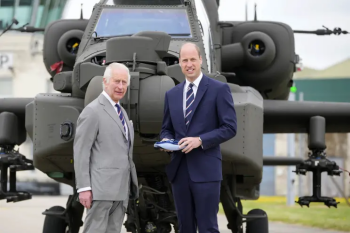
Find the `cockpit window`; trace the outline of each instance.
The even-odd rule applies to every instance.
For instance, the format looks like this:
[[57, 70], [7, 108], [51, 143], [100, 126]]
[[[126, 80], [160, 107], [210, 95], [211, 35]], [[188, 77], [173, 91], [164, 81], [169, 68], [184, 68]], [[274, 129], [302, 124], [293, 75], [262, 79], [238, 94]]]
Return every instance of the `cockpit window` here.
[[192, 35], [188, 18], [187, 13], [185, 9], [162, 9], [160, 8], [154, 9], [115, 8], [111, 9], [107, 8], [102, 10], [101, 14], [95, 29], [96, 33], [98, 37], [106, 37], [130, 35], [143, 31], [161, 31], [167, 33], [174, 38], [191, 38]]

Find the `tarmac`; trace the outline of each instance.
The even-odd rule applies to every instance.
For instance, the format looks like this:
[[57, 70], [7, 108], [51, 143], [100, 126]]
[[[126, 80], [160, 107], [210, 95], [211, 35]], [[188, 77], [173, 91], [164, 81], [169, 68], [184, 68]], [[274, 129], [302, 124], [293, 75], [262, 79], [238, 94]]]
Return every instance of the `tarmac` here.
[[[65, 207], [67, 196], [33, 196], [32, 200], [30, 200], [14, 203], [7, 203], [6, 200], [0, 200], [0, 233], [20, 233], [24, 232], [29, 233], [41, 233], [45, 216], [41, 213], [51, 207], [57, 205]], [[273, 222], [269, 222], [269, 233], [343, 233], [343, 232], [319, 229], [315, 228]], [[219, 213], [218, 217], [220, 233], [233, 233], [227, 229], [227, 221], [225, 216]], [[125, 227], [124, 229], [123, 227], [121, 233], [126, 233]], [[80, 233], [82, 232], [83, 228], [81, 228]], [[85, 219], [85, 213], [83, 218]]]

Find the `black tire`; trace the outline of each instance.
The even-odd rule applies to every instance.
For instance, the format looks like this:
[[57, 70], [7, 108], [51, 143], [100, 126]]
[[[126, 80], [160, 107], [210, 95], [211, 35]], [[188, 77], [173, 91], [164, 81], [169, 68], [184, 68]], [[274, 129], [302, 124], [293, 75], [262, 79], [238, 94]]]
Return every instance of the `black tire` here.
[[[68, 224], [66, 223], [64, 219], [58, 217], [45, 215], [45, 219], [43, 229], [43, 233], [66, 233]], [[60, 206], [54, 206], [49, 209], [51, 211], [61, 212], [65, 210], [66, 209]]]
[[251, 219], [247, 221], [246, 228], [246, 233], [267, 233], [269, 232], [268, 225], [268, 218], [266, 212], [260, 209], [254, 209], [250, 211], [249, 211], [247, 215], [261, 215], [266, 214], [266, 218]]

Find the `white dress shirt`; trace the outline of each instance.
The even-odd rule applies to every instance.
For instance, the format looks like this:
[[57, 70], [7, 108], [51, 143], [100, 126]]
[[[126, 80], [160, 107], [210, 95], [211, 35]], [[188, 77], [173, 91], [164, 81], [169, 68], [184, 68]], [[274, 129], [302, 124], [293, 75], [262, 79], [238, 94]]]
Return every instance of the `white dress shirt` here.
[[[186, 99], [187, 89], [190, 83], [187, 79], [186, 80], [183, 91], [183, 112], [185, 118], [186, 112]], [[194, 95], [194, 99], [196, 96], [196, 92], [197, 94], [198, 87], [203, 76], [202, 72], [201, 72], [197, 79], [192, 83], [194, 84], [192, 88]]]
[[[103, 90], [102, 94], [107, 98], [113, 107], [116, 112], [116, 113], [119, 120], [118, 111], [118, 110], [116, 106], [115, 107], [116, 102], [114, 102], [108, 94]], [[85, 188], [81, 188], [76, 191], [79, 193], [83, 191], [86, 191], [91, 190], [91, 187], [83, 187]], [[126, 119], [125, 118], [125, 123], [126, 135], [127, 141], [128, 139], [128, 128], [126, 123]], [[119, 100], [118, 103], [119, 105]]]
[[[186, 103], [187, 95], [186, 97], [187, 91], [187, 89], [190, 83], [186, 78], [185, 86], [184, 84], [183, 97], [183, 113], [185, 118], [186, 112]], [[203, 73], [201, 72], [197, 79], [193, 82], [192, 91], [193, 89], [194, 99], [195, 99], [198, 88], [201, 80], [203, 76]], [[201, 143], [201, 147], [203, 148], [203, 146]]]

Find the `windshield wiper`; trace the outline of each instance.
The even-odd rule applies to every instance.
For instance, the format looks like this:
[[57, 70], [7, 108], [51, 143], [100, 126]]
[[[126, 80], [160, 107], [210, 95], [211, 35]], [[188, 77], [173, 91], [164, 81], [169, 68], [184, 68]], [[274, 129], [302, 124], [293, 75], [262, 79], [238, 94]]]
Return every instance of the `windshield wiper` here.
[[113, 36], [114, 37], [120, 37], [127, 36], [131, 36], [135, 34], [137, 33], [135, 33], [133, 34], [121, 34]]
[[[121, 34], [119, 35], [103, 36], [99, 36], [93, 37], [94, 41], [96, 41], [107, 40], [111, 38], [118, 37], [131, 36], [135, 34]], [[192, 34], [188, 33], [172, 33], [168, 35], [172, 36], [189, 36]]]
[[95, 37], [91, 38], [95, 40], [93, 41], [102, 40], [106, 40], [112, 38], [110, 37], [106, 37], [100, 36], [102, 37]]
[[190, 36], [190, 33], [170, 33], [172, 34], [168, 34], [171, 36]]
[[92, 38], [96, 41], [97, 40], [105, 40], [116, 37], [131, 36], [134, 34], [119, 34], [121, 35], [117, 35], [105, 36], [94, 37]]

